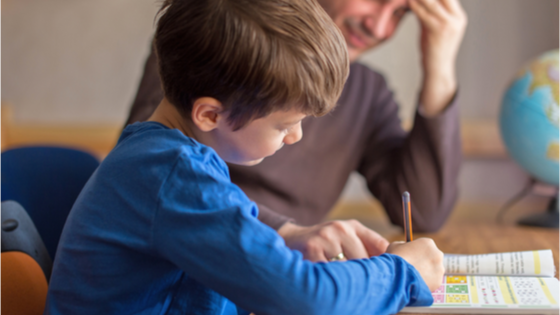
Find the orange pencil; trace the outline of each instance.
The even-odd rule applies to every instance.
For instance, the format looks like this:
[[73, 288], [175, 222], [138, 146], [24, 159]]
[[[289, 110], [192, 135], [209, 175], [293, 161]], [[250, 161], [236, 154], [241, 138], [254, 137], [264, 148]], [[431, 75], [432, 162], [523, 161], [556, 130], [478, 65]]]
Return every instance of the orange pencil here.
[[408, 192], [404, 192], [402, 196], [403, 206], [403, 207], [404, 229], [406, 242], [409, 242], [413, 240], [411, 221], [411, 212], [410, 199], [410, 195]]

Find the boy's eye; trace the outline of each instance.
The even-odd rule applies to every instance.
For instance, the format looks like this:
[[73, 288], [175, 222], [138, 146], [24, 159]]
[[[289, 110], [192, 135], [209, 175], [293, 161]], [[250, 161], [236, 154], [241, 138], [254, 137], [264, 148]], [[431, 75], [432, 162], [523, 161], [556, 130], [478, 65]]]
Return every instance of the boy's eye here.
[[287, 125], [283, 125], [279, 127], [279, 130], [283, 133], [288, 133], [294, 128], [300, 124], [301, 124], [301, 119], [300, 121], [293, 123], [291, 123]]
[[293, 126], [284, 126], [280, 128], [280, 131], [284, 133], [288, 133]]

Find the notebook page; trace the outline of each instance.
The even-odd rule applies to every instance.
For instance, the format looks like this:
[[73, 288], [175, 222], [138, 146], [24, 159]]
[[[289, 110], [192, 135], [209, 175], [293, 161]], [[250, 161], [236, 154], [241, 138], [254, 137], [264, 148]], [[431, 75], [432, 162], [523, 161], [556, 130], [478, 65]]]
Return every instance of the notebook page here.
[[554, 262], [551, 250], [539, 250], [531, 251], [487, 254], [475, 255], [452, 255], [446, 254], [444, 257], [445, 274], [466, 274], [489, 275], [505, 275], [528, 276], [553, 277], [555, 274], [555, 269]]
[[443, 278], [442, 285], [432, 293], [434, 304], [429, 307], [408, 307], [402, 310], [403, 313], [412, 313], [481, 314], [558, 314], [559, 309], [558, 300], [558, 282], [557, 278], [535, 277], [480, 276], [448, 275]]

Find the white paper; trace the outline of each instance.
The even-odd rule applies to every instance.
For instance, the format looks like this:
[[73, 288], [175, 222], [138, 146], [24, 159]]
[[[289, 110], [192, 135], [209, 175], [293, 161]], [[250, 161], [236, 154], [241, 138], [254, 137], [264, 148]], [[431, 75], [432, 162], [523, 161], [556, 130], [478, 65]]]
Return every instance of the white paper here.
[[537, 251], [514, 252], [506, 253], [498, 253], [475, 255], [452, 255], [446, 254], [444, 257], [445, 274], [455, 274], [498, 275], [527, 276], [536, 276], [553, 277], [555, 274], [555, 269], [554, 262], [551, 250], [539, 250]]

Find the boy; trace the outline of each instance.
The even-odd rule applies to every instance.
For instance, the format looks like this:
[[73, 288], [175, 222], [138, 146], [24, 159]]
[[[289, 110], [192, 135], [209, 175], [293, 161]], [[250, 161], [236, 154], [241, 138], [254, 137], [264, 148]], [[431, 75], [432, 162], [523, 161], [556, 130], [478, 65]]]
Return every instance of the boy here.
[[[301, 120], [308, 115], [322, 115], [331, 110], [341, 92], [348, 70], [347, 52], [340, 32], [314, 0], [167, 0], [160, 11], [155, 40], [165, 97], [148, 122], [131, 125], [124, 130], [119, 142], [87, 183], [69, 215], [57, 253], [47, 299], [46, 314], [237, 314], [237, 307], [260, 314], [393, 314], [406, 305], [429, 305], [432, 301], [429, 289], [436, 289], [443, 275], [442, 254], [429, 239], [404, 244], [392, 244], [384, 255], [369, 259], [327, 264], [305, 261], [299, 252], [289, 250], [276, 232], [257, 220], [257, 208], [230, 179], [225, 161], [253, 166], [285, 145], [295, 143], [302, 138]], [[326, 256], [344, 260], [344, 248], [336, 248]]]

